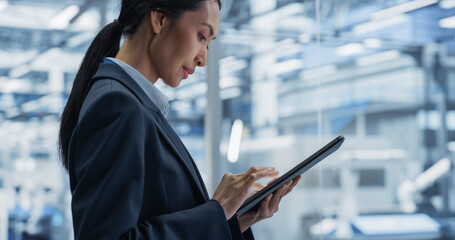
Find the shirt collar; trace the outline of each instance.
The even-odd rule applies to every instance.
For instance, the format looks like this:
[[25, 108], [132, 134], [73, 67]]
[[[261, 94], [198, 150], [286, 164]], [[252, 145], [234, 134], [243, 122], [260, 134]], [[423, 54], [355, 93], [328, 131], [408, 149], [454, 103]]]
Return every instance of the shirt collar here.
[[163, 115], [167, 114], [169, 110], [169, 100], [167, 96], [163, 93], [152, 83], [146, 78], [137, 70], [131, 66], [120, 60], [115, 58], [109, 57], [104, 58], [104, 62], [110, 62], [117, 65], [121, 68], [129, 75], [133, 78], [150, 99], [156, 105]]

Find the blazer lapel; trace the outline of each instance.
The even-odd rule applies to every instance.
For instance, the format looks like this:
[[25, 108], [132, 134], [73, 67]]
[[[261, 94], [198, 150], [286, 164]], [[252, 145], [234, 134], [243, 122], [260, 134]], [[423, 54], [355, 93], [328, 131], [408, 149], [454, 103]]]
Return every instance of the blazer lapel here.
[[156, 106], [135, 81], [124, 70], [112, 63], [101, 63], [96, 73], [92, 79], [91, 84], [98, 80], [105, 79], [110, 79], [115, 80], [121, 83], [131, 91], [145, 107], [158, 115], [159, 127], [166, 137], [173, 149], [178, 155], [181, 162], [185, 167], [187, 171], [192, 177], [194, 184], [196, 184], [201, 194], [205, 200], [208, 200], [208, 195], [199, 173], [190, 155], [187, 151], [180, 139]]
[[205, 186], [195, 163], [181, 140], [167, 121], [161, 113], [159, 113], [160, 115], [160, 125], [173, 144], [171, 144], [175, 151], [179, 153], [182, 158], [188, 160], [184, 163], [188, 164], [192, 165], [187, 167], [191, 172], [194, 178], [197, 179], [199, 189], [203, 195], [205, 200], [209, 200], [209, 197]]

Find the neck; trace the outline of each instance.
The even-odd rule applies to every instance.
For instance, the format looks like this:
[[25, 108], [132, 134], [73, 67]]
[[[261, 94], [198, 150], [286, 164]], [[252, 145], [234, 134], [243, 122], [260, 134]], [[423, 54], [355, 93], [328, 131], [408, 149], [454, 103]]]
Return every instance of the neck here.
[[139, 27], [136, 33], [132, 35], [126, 37], [124, 42], [119, 51], [115, 57], [131, 66], [137, 70], [151, 82], [154, 84], [158, 78], [154, 65], [151, 59], [150, 60], [149, 47], [153, 36], [146, 31], [145, 31], [143, 27]]

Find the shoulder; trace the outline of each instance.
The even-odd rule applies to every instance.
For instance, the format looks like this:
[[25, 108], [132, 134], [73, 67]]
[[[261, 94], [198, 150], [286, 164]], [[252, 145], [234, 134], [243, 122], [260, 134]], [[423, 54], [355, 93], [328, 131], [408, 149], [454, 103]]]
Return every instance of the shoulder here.
[[101, 114], [126, 114], [129, 116], [135, 116], [143, 110], [142, 104], [130, 90], [117, 81], [109, 79], [103, 79], [95, 82], [89, 92], [82, 106], [79, 116], [79, 121], [84, 118], [87, 114], [93, 113], [98, 115]]

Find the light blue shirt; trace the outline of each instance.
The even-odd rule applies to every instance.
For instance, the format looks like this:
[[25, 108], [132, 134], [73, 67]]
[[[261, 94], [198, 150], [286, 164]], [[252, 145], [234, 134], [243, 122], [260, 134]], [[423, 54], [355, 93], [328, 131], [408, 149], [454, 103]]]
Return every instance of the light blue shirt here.
[[134, 68], [120, 60], [115, 58], [109, 57], [105, 57], [105, 61], [107, 60], [112, 62], [120, 67], [133, 78], [136, 82], [151, 100], [158, 108], [164, 116], [168, 113], [170, 105], [169, 104], [169, 100], [167, 96], [163, 93], [152, 83], [138, 71]]

